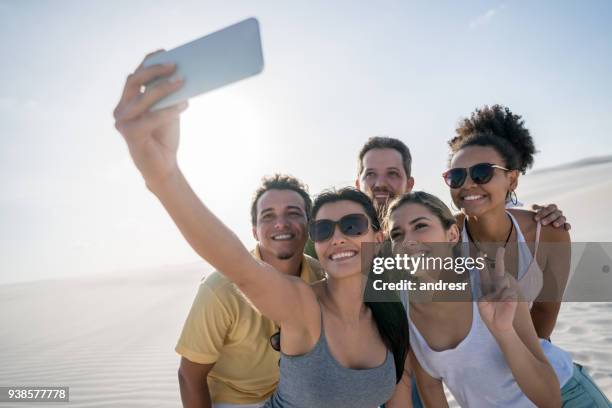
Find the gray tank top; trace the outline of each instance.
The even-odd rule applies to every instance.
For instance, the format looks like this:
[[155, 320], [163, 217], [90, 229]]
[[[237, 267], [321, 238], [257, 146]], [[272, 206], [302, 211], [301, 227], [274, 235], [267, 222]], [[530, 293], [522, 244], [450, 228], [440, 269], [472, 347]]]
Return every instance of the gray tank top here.
[[396, 383], [396, 375], [393, 355], [389, 350], [383, 365], [370, 369], [351, 369], [340, 365], [330, 353], [324, 332], [323, 315], [321, 310], [321, 332], [320, 337], [313, 349], [303, 355], [295, 356], [288, 356], [281, 352], [280, 365], [280, 380], [276, 390], [263, 407], [268, 408], [317, 408], [321, 407], [340, 408], [376, 408], [391, 399]]

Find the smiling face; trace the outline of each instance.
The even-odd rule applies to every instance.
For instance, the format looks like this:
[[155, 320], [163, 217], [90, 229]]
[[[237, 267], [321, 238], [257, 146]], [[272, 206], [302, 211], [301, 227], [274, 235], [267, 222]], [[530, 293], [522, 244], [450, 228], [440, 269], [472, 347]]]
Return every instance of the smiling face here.
[[[359, 236], [353, 236], [345, 235], [341, 232], [339, 227], [335, 226], [333, 234], [330, 239], [320, 242], [315, 242], [315, 249], [321, 264], [331, 278], [339, 279], [361, 273], [361, 243], [382, 242], [382, 233], [373, 231], [371, 221], [368, 217], [368, 228], [366, 232]], [[336, 221], [349, 214], [362, 214], [367, 217], [367, 215], [361, 205], [355, 202], [347, 200], [326, 203], [320, 208], [316, 216], [315, 221], [325, 219]]]
[[[499, 169], [495, 169], [492, 179], [488, 182], [484, 184], [475, 184], [469, 176], [469, 174], [462, 186], [456, 189], [451, 189], [451, 196], [456, 206], [467, 215], [472, 216], [481, 216], [490, 210], [505, 207], [506, 199], [508, 192], [513, 190], [517, 187], [518, 171], [515, 170], [507, 172]], [[451, 168], [467, 168], [480, 163], [490, 163], [505, 167], [507, 166], [502, 157], [494, 148], [487, 146], [471, 146], [460, 149], [454, 156], [451, 161]]]
[[414, 181], [412, 177], [408, 177], [404, 168], [402, 156], [399, 151], [391, 148], [376, 148], [370, 150], [363, 156], [362, 163], [363, 168], [356, 182], [356, 187], [369, 196], [377, 207], [385, 206], [392, 198], [410, 191], [414, 185]]
[[459, 231], [456, 224], [451, 225], [448, 229], [445, 229], [440, 218], [424, 205], [416, 203], [407, 203], [400, 206], [389, 215], [388, 223], [389, 233], [394, 253], [407, 253], [410, 255], [418, 255], [423, 254], [427, 256], [447, 256], [447, 253], [437, 253], [440, 251], [446, 252], [452, 247], [444, 245], [428, 245], [426, 244], [447, 243], [453, 243], [458, 242], [459, 236]]
[[282, 260], [290, 259], [295, 256], [301, 256], [307, 239], [307, 219], [304, 200], [297, 192], [290, 190], [283, 190], [271, 189], [262, 194], [257, 203], [257, 221], [253, 229], [254, 238], [258, 241], [260, 249]]

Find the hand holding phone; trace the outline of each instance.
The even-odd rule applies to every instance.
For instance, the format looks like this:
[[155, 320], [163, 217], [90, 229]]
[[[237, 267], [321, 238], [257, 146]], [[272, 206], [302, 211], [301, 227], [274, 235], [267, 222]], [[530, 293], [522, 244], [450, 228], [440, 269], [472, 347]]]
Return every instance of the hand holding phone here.
[[[153, 54], [144, 61], [143, 66], [148, 67], [155, 64], [174, 63], [177, 67], [172, 77], [180, 77], [183, 81], [183, 86], [177, 91], [165, 97], [153, 105], [150, 110], [153, 111], [174, 105], [195, 96], [260, 73], [263, 69], [263, 58], [259, 25], [258, 21], [254, 18], [250, 18], [168, 51]], [[146, 84], [150, 86], [164, 79], [159, 79]]]

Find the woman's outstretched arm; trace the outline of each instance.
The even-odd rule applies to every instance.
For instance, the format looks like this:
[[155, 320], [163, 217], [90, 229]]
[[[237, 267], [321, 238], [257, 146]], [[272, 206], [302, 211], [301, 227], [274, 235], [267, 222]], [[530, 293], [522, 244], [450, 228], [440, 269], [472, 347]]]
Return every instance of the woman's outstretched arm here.
[[[197, 253], [236, 284], [262, 313], [274, 320], [284, 323], [289, 317], [293, 321], [303, 321], [301, 312], [311, 309], [303, 304], [315, 302], [314, 294], [306, 284], [299, 279], [284, 275], [268, 265], [253, 258], [234, 233], [225, 226], [198, 198], [180, 170], [177, 161], [177, 151], [179, 143], [179, 116], [187, 108], [186, 103], [153, 112], [148, 110], [156, 101], [180, 88], [182, 81], [172, 81], [167, 78], [176, 68], [172, 65], [157, 65], [145, 68], [141, 64], [134, 73], [128, 76], [121, 99], [114, 112], [116, 127], [125, 139], [133, 161], [141, 173], [147, 186], [159, 199], [185, 238]], [[166, 78], [152, 86], [144, 88], [148, 82], [160, 78]]]

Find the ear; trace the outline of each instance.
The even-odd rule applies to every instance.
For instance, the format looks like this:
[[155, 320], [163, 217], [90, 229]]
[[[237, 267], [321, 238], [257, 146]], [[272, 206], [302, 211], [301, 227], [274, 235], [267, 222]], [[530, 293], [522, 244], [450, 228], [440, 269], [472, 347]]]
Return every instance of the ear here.
[[516, 189], [518, 185], [519, 171], [517, 170], [513, 170], [509, 172], [508, 175], [510, 179], [510, 191], [512, 191]]
[[375, 232], [375, 237], [376, 243], [382, 243], [384, 240], [384, 233], [382, 230], [378, 230], [380, 231]]
[[409, 177], [406, 183], [406, 193], [410, 193], [412, 191], [415, 182], [413, 177]]
[[359, 190], [361, 191], [360, 183], [359, 178], [358, 176], [355, 180], [355, 187]]
[[459, 242], [460, 236], [459, 228], [458, 228], [457, 224], [453, 224], [447, 232], [447, 238], [449, 242], [451, 242], [455, 243]]
[[257, 229], [255, 225], [253, 226], [252, 227], [252, 231], [253, 237], [258, 243], [259, 241], [259, 239], [257, 233]]

